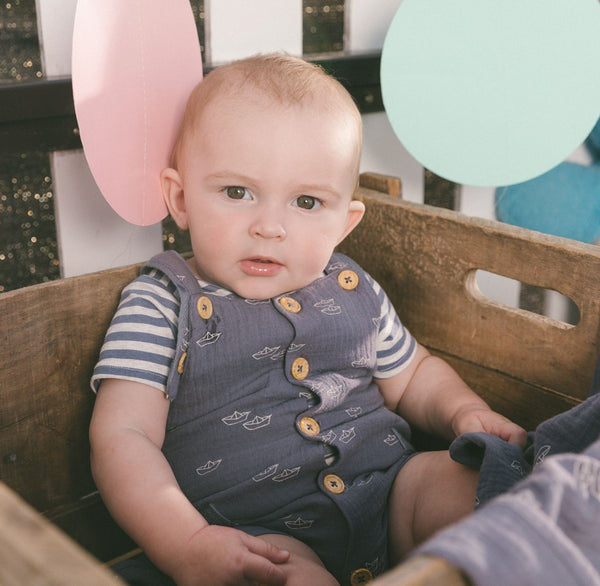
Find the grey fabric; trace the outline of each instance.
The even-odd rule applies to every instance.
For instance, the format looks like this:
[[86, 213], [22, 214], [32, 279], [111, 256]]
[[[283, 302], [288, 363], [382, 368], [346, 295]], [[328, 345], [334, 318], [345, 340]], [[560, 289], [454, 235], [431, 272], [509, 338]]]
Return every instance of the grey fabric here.
[[[600, 586], [600, 359], [596, 366], [590, 397], [580, 405], [543, 423], [530, 438], [529, 447], [522, 456], [524, 472], [529, 465], [530, 475], [514, 484], [507, 493], [492, 499], [467, 519], [439, 533], [415, 552], [442, 556], [461, 569], [477, 586], [522, 586], [543, 584], [547, 586]], [[494, 470], [499, 461], [504, 468], [516, 451], [503, 451], [498, 443], [476, 441], [481, 458], [473, 457], [470, 463], [482, 465], [482, 476], [487, 468]], [[499, 474], [504, 486], [512, 482], [514, 474]], [[491, 476], [479, 486], [492, 487]]]
[[[164, 253], [148, 263], [168, 275], [178, 285], [181, 307], [176, 366], [185, 352], [184, 369], [172, 369], [168, 393], [172, 400], [163, 450], [184, 493], [210, 523], [233, 526], [254, 533], [286, 533], [310, 545], [340, 582], [346, 583], [352, 571], [365, 566], [375, 575], [387, 568], [387, 496], [399, 469], [415, 452], [409, 442], [410, 429], [404, 420], [384, 407], [381, 394], [372, 381], [376, 360], [376, 344], [381, 305], [360, 267], [346, 257], [334, 254], [324, 276], [303, 289], [275, 299], [253, 302], [234, 295], [223, 297], [201, 289], [185, 261], [175, 253]], [[337, 279], [341, 272], [349, 270], [358, 277], [358, 287], [346, 290]], [[326, 489], [328, 475], [337, 475], [345, 489], [337, 495]], [[295, 360], [304, 357], [306, 378], [294, 378]], [[314, 435], [305, 432], [302, 426], [307, 416], [320, 427]], [[300, 310], [289, 312], [281, 298], [290, 297]], [[198, 299], [205, 297], [201, 305], [213, 308], [201, 317], [197, 310]]]
[[464, 521], [440, 533], [415, 552], [442, 556], [464, 571], [477, 586], [536, 586], [542, 584], [549, 586], [600, 586], [600, 441], [596, 441], [582, 454], [566, 454], [550, 456], [538, 466], [530, 476], [516, 484], [508, 493], [492, 500]]
[[477, 499], [480, 506], [495, 496], [504, 493], [514, 484], [529, 474], [538, 465], [551, 455], [571, 452], [580, 454], [597, 439], [600, 432], [600, 394], [594, 393], [583, 403], [540, 424], [534, 432], [529, 432], [527, 445], [524, 450], [495, 436], [481, 432], [466, 434], [458, 437], [450, 446], [450, 454], [453, 459], [466, 465], [480, 470]]

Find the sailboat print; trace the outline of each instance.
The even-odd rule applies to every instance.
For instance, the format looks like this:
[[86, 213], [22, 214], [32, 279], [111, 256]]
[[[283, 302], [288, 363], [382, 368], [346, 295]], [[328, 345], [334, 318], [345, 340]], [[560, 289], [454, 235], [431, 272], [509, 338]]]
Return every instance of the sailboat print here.
[[207, 332], [204, 336], [196, 342], [198, 346], [203, 347], [217, 342], [221, 335], [221, 332], [217, 332], [213, 333], [211, 332]]
[[246, 421], [251, 411], [240, 412], [236, 410], [231, 415], [221, 418], [222, 422], [229, 426], [236, 425], [242, 423]]
[[289, 529], [306, 529], [312, 527], [314, 520], [304, 520], [299, 516], [293, 521], [286, 521], [285, 524]]
[[282, 482], [288, 480], [297, 476], [301, 468], [300, 466], [290, 469], [286, 469], [281, 473], [273, 478], [273, 481], [278, 482]]
[[214, 460], [209, 460], [205, 465], [201, 466], [196, 469], [197, 474], [202, 476], [210, 473], [217, 469], [223, 460], [221, 459], [213, 461]]
[[279, 465], [277, 464], [273, 464], [260, 473], [252, 477], [252, 480], [256, 482], [260, 482], [272, 476], [277, 472]]
[[253, 431], [269, 425], [271, 420], [272, 415], [268, 415], [266, 416], [255, 416], [252, 420], [247, 422], [243, 424], [243, 427], [250, 431]]

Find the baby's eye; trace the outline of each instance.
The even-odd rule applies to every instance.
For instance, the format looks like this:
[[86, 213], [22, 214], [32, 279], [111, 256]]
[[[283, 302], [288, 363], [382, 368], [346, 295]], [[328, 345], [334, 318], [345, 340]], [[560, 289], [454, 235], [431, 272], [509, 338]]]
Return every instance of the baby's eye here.
[[239, 186], [230, 186], [223, 189], [228, 197], [235, 200], [248, 199], [250, 195], [247, 189], [243, 187]]
[[322, 203], [316, 198], [311, 196], [303, 195], [298, 197], [295, 201], [295, 205], [303, 209], [311, 210], [319, 207]]

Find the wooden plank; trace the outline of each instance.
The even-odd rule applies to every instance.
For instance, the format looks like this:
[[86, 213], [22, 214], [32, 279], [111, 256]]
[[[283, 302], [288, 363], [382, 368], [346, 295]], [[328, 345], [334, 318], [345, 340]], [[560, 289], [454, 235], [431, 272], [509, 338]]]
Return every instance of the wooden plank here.
[[446, 561], [441, 558], [422, 556], [417, 556], [408, 560], [379, 577], [372, 582], [373, 586], [467, 586], [471, 583], [465, 576]]
[[72, 502], [95, 490], [89, 469], [88, 425], [93, 402], [89, 381], [100, 347], [123, 286], [137, 274], [139, 267], [132, 266], [80, 277], [56, 281], [0, 295], [0, 314], [11, 318], [0, 320], [0, 338], [2, 346], [3, 383], [0, 388], [0, 478], [41, 512]]
[[0, 583], [4, 586], [69, 586], [76, 584], [91, 586], [117, 586], [125, 584], [107, 569], [103, 567], [81, 548], [37, 513], [4, 484], [0, 482]]
[[[439, 352], [558, 394], [582, 399], [587, 396], [600, 343], [600, 248], [486, 220], [467, 217], [459, 213], [395, 200], [362, 188], [358, 192], [367, 205], [365, 220], [339, 248], [360, 262], [386, 289], [405, 324], [422, 343]], [[478, 268], [537, 286], [553, 289], [569, 297], [579, 306], [581, 322], [575, 327], [488, 300], [477, 290], [474, 274]]]
[[72, 504], [56, 508], [47, 514], [45, 517], [86, 550], [90, 552], [102, 562], [108, 562], [136, 548], [136, 544], [113, 520], [103, 503], [98, 493], [93, 494]]
[[492, 408], [508, 417], [528, 430], [534, 430], [541, 422], [578, 404], [579, 399], [558, 393], [550, 389], [546, 389], [470, 362], [465, 361], [453, 356], [441, 354], [444, 359], [456, 370], [472, 389], [482, 397]]
[[377, 173], [362, 173], [360, 176], [360, 186], [366, 189], [384, 193], [385, 194], [395, 198], [402, 198], [402, 183], [400, 179], [396, 177]]
[[[363, 265], [386, 289], [403, 320], [419, 340], [450, 362], [472, 387], [494, 407], [530, 430], [541, 421], [575, 404], [587, 395], [599, 344], [599, 318], [600, 252], [597, 248], [488, 221], [468, 218], [458, 213], [404, 202], [380, 194], [381, 189], [401, 195], [401, 183], [391, 177], [370, 177], [371, 189], [361, 188], [357, 193], [367, 204], [366, 218], [341, 248]], [[0, 311], [11, 318], [0, 320], [3, 381], [0, 387], [0, 476], [5, 483], [104, 560], [124, 552], [132, 544], [110, 519], [97, 497], [89, 469], [88, 423], [94, 400], [88, 381], [122, 288], [137, 275], [140, 266], [132, 266], [40, 285], [0, 295]], [[579, 306], [582, 321], [574, 328], [530, 313], [505, 307], [484, 298], [475, 286], [474, 273], [479, 268], [532, 284], [557, 290], [573, 299]]]

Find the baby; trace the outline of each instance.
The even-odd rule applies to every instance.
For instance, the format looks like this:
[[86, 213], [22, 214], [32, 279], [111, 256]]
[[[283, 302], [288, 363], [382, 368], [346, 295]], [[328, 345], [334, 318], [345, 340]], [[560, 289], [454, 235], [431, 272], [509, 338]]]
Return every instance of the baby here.
[[98, 392], [90, 429], [93, 475], [110, 512], [161, 572], [144, 584], [364, 584], [438, 529], [468, 514], [473, 508], [478, 473], [451, 460], [446, 451], [417, 453], [409, 441], [409, 424], [451, 439], [468, 431], [486, 431], [514, 443], [525, 443], [525, 431], [486, 406], [444, 361], [429, 354], [402, 325], [384, 292], [354, 261], [333, 251], [361, 220], [365, 206], [352, 198], [357, 183], [362, 134], [360, 113], [343, 87], [319, 68], [300, 59], [281, 55], [257, 56], [216, 68], [199, 84], [190, 97], [171, 165], [160, 177], [168, 210], [180, 228], [189, 230], [194, 256], [186, 261], [174, 251], [157, 255], [124, 291], [91, 381]]

